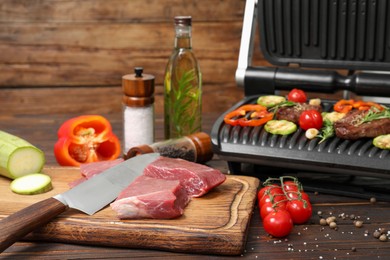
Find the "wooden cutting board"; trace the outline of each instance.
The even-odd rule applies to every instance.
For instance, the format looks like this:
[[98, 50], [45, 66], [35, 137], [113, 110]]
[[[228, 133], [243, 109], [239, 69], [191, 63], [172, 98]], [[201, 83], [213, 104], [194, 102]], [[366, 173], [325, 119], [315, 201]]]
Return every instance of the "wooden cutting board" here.
[[[71, 209], [43, 227], [34, 231], [25, 238], [29, 240], [37, 240], [54, 241], [70, 243], [133, 248], [145, 248], [179, 252], [228, 255], [237, 255], [242, 253], [245, 247], [247, 232], [255, 201], [259, 180], [255, 178], [246, 176], [228, 175], [227, 180], [221, 185], [200, 198], [193, 198], [185, 209], [184, 215], [178, 218], [169, 220], [153, 220], [149, 219], [135, 220], [119, 220], [109, 206], [91, 216]], [[68, 183], [80, 177], [79, 169], [71, 167], [49, 167], [44, 169], [44, 172], [52, 176], [53, 190], [45, 194], [33, 195], [19, 195], [12, 192], [9, 186], [11, 180], [0, 177], [0, 218], [3, 218], [14, 212], [41, 200], [50, 197], [68, 190]]]

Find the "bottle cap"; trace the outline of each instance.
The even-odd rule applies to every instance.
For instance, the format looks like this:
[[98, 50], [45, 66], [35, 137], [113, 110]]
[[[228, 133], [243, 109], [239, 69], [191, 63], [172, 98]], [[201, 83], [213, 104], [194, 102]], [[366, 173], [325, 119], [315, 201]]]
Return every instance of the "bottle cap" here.
[[191, 26], [192, 21], [192, 17], [190, 16], [176, 16], [174, 19], [176, 25]]
[[155, 77], [152, 75], [146, 74], [142, 74], [143, 72], [143, 68], [141, 67], [135, 67], [134, 72], [135, 70], [135, 74], [131, 74], [125, 75], [122, 78], [122, 88], [124, 95], [131, 97], [138, 97], [145, 98], [152, 97], [154, 94], [154, 81]]

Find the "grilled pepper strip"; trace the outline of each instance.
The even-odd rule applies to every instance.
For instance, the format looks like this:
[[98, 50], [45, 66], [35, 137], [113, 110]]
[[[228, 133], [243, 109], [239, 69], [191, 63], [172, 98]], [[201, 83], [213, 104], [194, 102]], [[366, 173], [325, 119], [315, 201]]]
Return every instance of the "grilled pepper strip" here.
[[111, 125], [107, 119], [99, 115], [85, 115], [70, 119], [63, 123], [58, 130], [58, 140], [54, 147], [54, 153], [58, 163], [63, 166], [79, 166], [83, 163], [88, 163], [92, 162], [117, 159], [120, 153], [120, 143], [118, 138], [112, 131]]
[[341, 99], [343, 100], [340, 100], [334, 104], [334, 107], [333, 107], [336, 112], [344, 113], [348, 113], [349, 111], [353, 109], [354, 100], [350, 99], [350, 100]]
[[243, 126], [259, 126], [265, 123], [273, 118], [273, 113], [268, 112], [266, 107], [261, 105], [253, 104], [247, 104], [249, 105], [244, 105], [229, 113], [225, 115], [224, 120], [225, 123], [234, 126], [238, 125]]
[[355, 109], [364, 110], [368, 110], [372, 107], [374, 107], [381, 111], [384, 109], [382, 106], [374, 102], [357, 101], [351, 100], [353, 99], [347, 100], [343, 99], [334, 104], [334, 110], [341, 113], [348, 113], [350, 110]]

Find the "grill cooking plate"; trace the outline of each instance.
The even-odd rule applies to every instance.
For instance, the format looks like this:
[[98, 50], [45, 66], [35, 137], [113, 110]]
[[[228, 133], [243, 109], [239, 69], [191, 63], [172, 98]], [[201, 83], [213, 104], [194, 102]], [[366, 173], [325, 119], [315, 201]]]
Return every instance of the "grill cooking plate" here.
[[[263, 126], [251, 127], [232, 126], [224, 123], [222, 115], [216, 122], [212, 130], [212, 143], [214, 149], [221, 158], [230, 162], [249, 163], [277, 167], [290, 168], [307, 171], [317, 171], [335, 173], [348, 173], [377, 177], [383, 177], [390, 178], [390, 151], [379, 149], [372, 145], [372, 138], [366, 138], [353, 141], [345, 140], [335, 137], [330, 138], [319, 144], [320, 138], [315, 138], [310, 140], [305, 137], [305, 131], [300, 128], [293, 134], [284, 136], [271, 134], [265, 131]], [[255, 104], [258, 96], [253, 96], [245, 99], [234, 106], [232, 110], [244, 104]], [[334, 101], [322, 100], [323, 111], [332, 111]]]

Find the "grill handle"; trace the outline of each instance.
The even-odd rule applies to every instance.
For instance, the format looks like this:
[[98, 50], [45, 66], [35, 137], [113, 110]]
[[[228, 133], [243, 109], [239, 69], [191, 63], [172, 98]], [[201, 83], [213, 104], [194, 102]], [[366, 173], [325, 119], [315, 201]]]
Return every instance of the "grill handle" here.
[[377, 72], [359, 72], [346, 76], [341, 75], [335, 71], [321, 70], [306, 70], [272, 67], [248, 67], [245, 72], [244, 85], [245, 95], [272, 94], [277, 90], [290, 90], [294, 88], [299, 88], [306, 91], [328, 93], [333, 93], [339, 90], [347, 90], [363, 96], [390, 96], [390, 74]]

